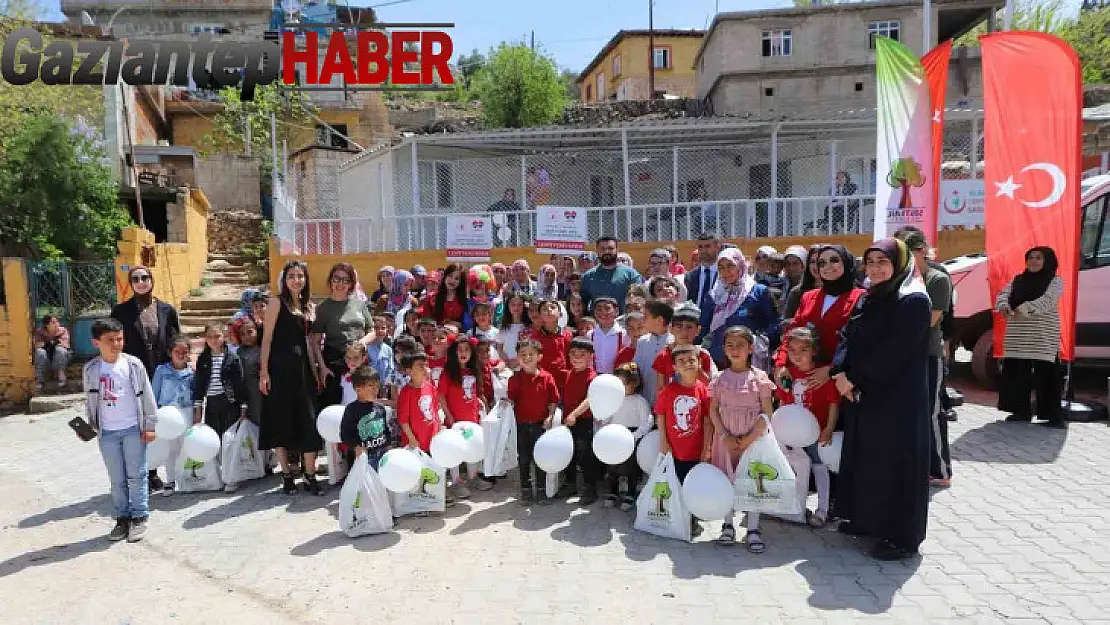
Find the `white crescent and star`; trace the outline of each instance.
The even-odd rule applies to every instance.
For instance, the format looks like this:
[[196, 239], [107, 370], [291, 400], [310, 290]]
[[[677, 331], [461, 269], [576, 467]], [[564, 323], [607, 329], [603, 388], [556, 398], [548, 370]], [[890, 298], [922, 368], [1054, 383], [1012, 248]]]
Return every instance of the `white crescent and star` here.
[[[1038, 201], [1017, 200], [1027, 207], [1032, 208], [1044, 208], [1059, 202], [1067, 188], [1067, 179], [1060, 167], [1052, 163], [1038, 162], [1029, 165], [1021, 169], [1019, 173], [1025, 173], [1031, 171], [1041, 171], [1050, 175], [1053, 184], [1051, 192], [1044, 198]], [[993, 183], [997, 186], [996, 197], [1006, 196], [1013, 200], [1015, 192], [1024, 185], [1015, 182], [1012, 173], [1005, 181]]]

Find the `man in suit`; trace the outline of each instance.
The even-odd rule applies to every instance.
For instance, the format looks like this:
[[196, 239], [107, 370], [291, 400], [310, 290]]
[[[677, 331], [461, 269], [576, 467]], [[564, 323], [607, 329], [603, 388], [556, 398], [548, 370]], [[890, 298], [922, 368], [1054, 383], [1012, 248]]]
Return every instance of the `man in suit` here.
[[[703, 310], [707, 307], [712, 308], [712, 302], [710, 296], [717, 277], [717, 271], [716, 260], [721, 248], [721, 241], [715, 232], [704, 232], [698, 238], [697, 247], [699, 264], [684, 275], [685, 284], [689, 300]], [[706, 329], [702, 328], [703, 334]], [[700, 335], [697, 340], [701, 340]]]

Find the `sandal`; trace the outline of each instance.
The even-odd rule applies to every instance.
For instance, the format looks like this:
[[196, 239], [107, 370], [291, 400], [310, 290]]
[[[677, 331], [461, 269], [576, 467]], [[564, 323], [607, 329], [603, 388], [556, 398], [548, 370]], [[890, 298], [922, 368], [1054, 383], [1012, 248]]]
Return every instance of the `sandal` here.
[[758, 530], [748, 530], [746, 537], [746, 542], [748, 551], [754, 554], [760, 554], [764, 552], [766, 548], [766, 545], [761, 536], [761, 532]]
[[298, 490], [294, 480], [294, 475], [291, 472], [282, 474], [283, 482], [283, 487], [282, 489], [284, 494], [289, 495], [296, 494]]
[[825, 527], [828, 521], [827, 516], [807, 510], [806, 513], [806, 523], [811, 527], [815, 529], [820, 529]]
[[718, 545], [725, 546], [731, 546], [735, 543], [736, 537], [736, 532], [734, 526], [731, 524], [723, 524], [720, 535], [716, 541]]

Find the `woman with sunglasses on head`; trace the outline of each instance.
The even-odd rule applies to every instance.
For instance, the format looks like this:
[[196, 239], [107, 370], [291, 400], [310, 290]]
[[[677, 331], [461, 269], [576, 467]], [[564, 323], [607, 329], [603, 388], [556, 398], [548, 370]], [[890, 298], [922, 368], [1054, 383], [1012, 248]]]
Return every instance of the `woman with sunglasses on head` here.
[[[783, 334], [796, 327], [811, 327], [818, 338], [819, 349], [815, 359], [818, 365], [809, 377], [807, 387], [814, 388], [830, 381], [830, 363], [840, 339], [840, 331], [846, 324], [859, 299], [866, 291], [855, 286], [855, 257], [842, 245], [822, 245], [815, 255], [811, 252], [808, 256], [816, 258], [817, 277], [821, 286], [802, 293], [796, 312], [791, 319], [787, 319]], [[787, 346], [783, 341], [774, 357], [776, 384], [781, 388], [786, 380]], [[812, 284], [813, 276], [807, 273], [803, 278], [802, 289], [808, 281]]]
[[312, 348], [316, 351], [316, 368], [314, 372], [320, 390], [319, 405], [323, 407], [339, 404], [342, 397], [341, 377], [349, 371], [344, 357], [348, 347], [357, 341], [367, 345], [374, 339], [372, 315], [367, 301], [356, 297], [354, 289], [358, 282], [357, 272], [349, 263], [339, 262], [332, 267], [328, 276], [329, 297], [320, 302], [316, 307], [315, 318], [310, 327]]
[[[177, 311], [173, 306], [158, 299], [153, 294], [154, 286], [152, 270], [145, 266], [135, 266], [128, 272], [128, 284], [133, 294], [131, 298], [113, 307], [111, 314], [123, 327], [124, 339], [123, 352], [142, 360], [146, 369], [148, 378], [152, 378], [158, 366], [170, 361], [170, 348], [173, 338], [180, 333], [180, 325]], [[161, 491], [164, 485], [155, 471], [148, 471], [148, 484], [151, 491]]]

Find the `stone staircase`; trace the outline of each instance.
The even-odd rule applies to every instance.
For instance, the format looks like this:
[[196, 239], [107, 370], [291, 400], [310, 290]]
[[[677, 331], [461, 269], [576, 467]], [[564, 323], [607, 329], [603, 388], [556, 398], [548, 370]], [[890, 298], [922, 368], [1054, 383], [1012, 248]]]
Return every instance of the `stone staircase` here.
[[240, 300], [243, 290], [252, 286], [247, 273], [243, 265], [248, 261], [247, 257], [222, 254], [210, 254], [204, 277], [211, 283], [200, 296], [189, 296], [182, 301], [178, 312], [182, 333], [189, 338], [194, 358], [203, 350], [204, 342], [203, 338], [205, 326], [210, 323], [229, 323], [232, 317], [240, 309]]

